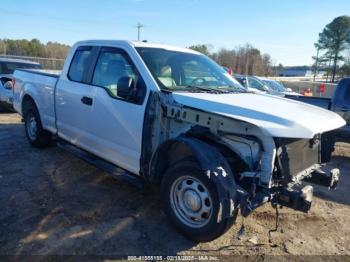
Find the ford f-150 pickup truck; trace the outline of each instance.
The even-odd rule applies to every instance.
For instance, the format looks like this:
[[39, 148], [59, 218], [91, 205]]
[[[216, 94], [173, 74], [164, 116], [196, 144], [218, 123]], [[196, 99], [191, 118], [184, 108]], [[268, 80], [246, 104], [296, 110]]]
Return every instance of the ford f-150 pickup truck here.
[[310, 104], [329, 110], [333, 111], [337, 113], [345, 119], [347, 123], [346, 125], [334, 131], [337, 141], [341, 141], [350, 143], [350, 78], [343, 78], [338, 84], [332, 98], [303, 96], [287, 95], [288, 98]]
[[301, 186], [303, 180], [332, 188], [336, 186], [339, 176], [339, 170], [335, 169], [328, 173], [321, 171], [322, 163], [326, 161], [322, 154], [321, 141], [324, 133], [342, 126], [346, 123], [340, 116], [330, 111], [288, 99], [249, 92], [217, 64], [207, 57], [193, 50], [141, 42], [117, 41], [80, 41], [72, 47], [60, 75], [47, 74], [33, 70], [15, 70], [14, 107], [23, 117], [27, 139], [34, 147], [44, 147], [53, 142], [111, 173], [160, 187], [160, 198], [166, 214], [177, 229], [188, 237], [197, 241], [209, 241], [221, 235], [235, 222], [239, 209], [242, 216], [247, 216], [256, 208], [269, 201], [275, 206], [280, 205], [306, 212], [311, 208], [313, 189], [311, 185]]

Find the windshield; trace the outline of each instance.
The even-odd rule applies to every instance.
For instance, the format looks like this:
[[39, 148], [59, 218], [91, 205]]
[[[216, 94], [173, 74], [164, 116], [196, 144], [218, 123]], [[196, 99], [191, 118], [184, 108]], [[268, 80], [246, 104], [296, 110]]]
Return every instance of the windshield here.
[[0, 62], [0, 74], [13, 74], [14, 70], [18, 68], [25, 69], [41, 69], [41, 65], [39, 64], [24, 63], [18, 62]]
[[263, 80], [263, 81], [268, 87], [274, 91], [279, 92], [285, 92], [285, 90], [284, 86], [276, 81], [270, 80]]
[[267, 88], [263, 82], [262, 82], [258, 79], [252, 76], [250, 76], [248, 77], [249, 87], [252, 88], [257, 89], [261, 91], [268, 91]]
[[203, 55], [183, 52], [174, 51], [158, 48], [146, 48], [137, 48], [137, 50], [143, 59], [161, 89], [169, 91], [198, 91], [205, 92], [209, 91], [218, 92], [244, 92], [245, 88], [229, 75], [223, 68], [207, 57]]

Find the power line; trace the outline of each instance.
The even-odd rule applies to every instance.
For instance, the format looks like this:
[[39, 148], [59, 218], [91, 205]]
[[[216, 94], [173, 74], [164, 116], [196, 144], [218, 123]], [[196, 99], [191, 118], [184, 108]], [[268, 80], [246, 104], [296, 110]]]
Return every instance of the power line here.
[[29, 14], [25, 12], [7, 10], [7, 9], [0, 8], [0, 12], [3, 14], [8, 15], [14, 16], [12, 15], [24, 17], [35, 18], [41, 20], [52, 20], [61, 22], [76, 23], [87, 23], [97, 25], [109, 26], [116, 27], [114, 26], [123, 27], [128, 27], [132, 26], [131, 24], [127, 24], [113, 21], [109, 21], [105, 20], [105, 21], [101, 20], [83, 19], [68, 18], [48, 15], [44, 13], [33, 13]]
[[140, 41], [140, 31], [142, 27], [143, 29], [144, 25], [140, 23], [139, 22], [136, 26], [136, 27], [138, 31], [138, 39], [137, 37], [138, 41]]

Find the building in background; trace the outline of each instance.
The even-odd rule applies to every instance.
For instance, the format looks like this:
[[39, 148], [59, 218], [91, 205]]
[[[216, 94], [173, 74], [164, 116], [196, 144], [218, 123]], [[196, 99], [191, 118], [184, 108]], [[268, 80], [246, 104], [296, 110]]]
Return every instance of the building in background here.
[[[312, 77], [314, 73], [311, 67], [309, 66], [292, 66], [290, 67], [285, 67], [278, 72], [278, 76], [285, 77]], [[320, 77], [324, 75], [325, 73], [325, 71], [318, 71], [317, 73], [317, 77]]]

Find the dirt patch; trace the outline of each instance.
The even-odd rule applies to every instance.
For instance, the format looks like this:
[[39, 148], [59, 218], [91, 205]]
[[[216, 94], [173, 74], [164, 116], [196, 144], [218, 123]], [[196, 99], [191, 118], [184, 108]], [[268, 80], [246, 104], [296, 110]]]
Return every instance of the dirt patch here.
[[[121, 255], [211, 255], [219, 256], [240, 255], [350, 255], [350, 193], [350, 145], [342, 143], [338, 144], [332, 161], [328, 167], [339, 167], [342, 172], [342, 178], [337, 191], [332, 191], [319, 187], [315, 187], [315, 197], [310, 214], [304, 214], [285, 208], [281, 209], [280, 229], [272, 235], [272, 244], [268, 240], [268, 231], [274, 227], [275, 219], [274, 210], [268, 205], [263, 206], [246, 219], [239, 217], [236, 224], [223, 236], [213, 242], [197, 244], [186, 239], [175, 231], [161, 211], [156, 193], [150, 190], [141, 190], [116, 180], [79, 159], [56, 147], [41, 150], [32, 148], [26, 141], [23, 126], [18, 115], [9, 113], [0, 114], [0, 255], [103, 255], [111, 257]], [[237, 234], [243, 223], [246, 229], [246, 234], [238, 239]]]

